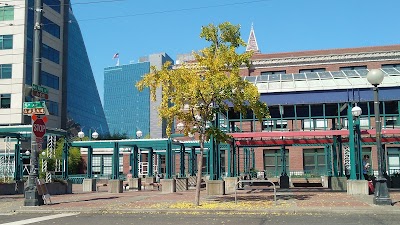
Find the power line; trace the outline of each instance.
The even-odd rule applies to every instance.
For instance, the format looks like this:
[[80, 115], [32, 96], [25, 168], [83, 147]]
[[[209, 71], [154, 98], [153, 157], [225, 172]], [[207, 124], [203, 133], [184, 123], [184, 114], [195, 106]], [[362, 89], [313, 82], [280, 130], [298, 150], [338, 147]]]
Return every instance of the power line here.
[[169, 13], [176, 12], [188, 11], [205, 9], [214, 8], [224, 7], [229, 6], [240, 5], [257, 3], [271, 1], [273, 0], [256, 0], [254, 1], [241, 2], [233, 3], [222, 4], [211, 6], [204, 6], [188, 8], [179, 9], [167, 10], [161, 11], [149, 12], [134, 14], [116, 16], [104, 17], [100, 17], [96, 18], [79, 20], [78, 22], [85, 21], [103, 20], [108, 19], [121, 18], [130, 17], [141, 16], [159, 14]]

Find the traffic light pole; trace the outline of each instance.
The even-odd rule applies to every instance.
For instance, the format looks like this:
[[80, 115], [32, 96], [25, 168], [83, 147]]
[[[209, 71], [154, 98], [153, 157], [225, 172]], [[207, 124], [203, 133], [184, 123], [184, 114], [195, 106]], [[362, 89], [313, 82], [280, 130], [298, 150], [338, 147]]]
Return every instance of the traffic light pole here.
[[[38, 171], [39, 167], [38, 158], [38, 147], [36, 141], [36, 137], [33, 131], [33, 118], [32, 121], [31, 144], [30, 170], [27, 187], [25, 189], [25, 193], [24, 206], [36, 206], [43, 205], [44, 203], [42, 198], [39, 194], [36, 185], [36, 180], [38, 177]], [[42, 36], [42, 0], [35, 0], [35, 4], [34, 8], [35, 12], [34, 31], [34, 46], [33, 44], [34, 52], [33, 58], [34, 60], [33, 65], [33, 69], [32, 84], [39, 85], [39, 78], [41, 71], [41, 58]], [[34, 97], [35, 102], [38, 97]]]

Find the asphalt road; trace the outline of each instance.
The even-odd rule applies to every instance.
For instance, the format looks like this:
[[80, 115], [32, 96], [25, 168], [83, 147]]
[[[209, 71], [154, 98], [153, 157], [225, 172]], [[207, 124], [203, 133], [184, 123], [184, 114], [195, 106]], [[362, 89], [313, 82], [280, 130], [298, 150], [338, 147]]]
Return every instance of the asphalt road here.
[[292, 215], [286, 214], [245, 215], [235, 214], [209, 214], [157, 213], [146, 213], [98, 214], [93, 214], [81, 213], [79, 214], [20, 214], [0, 215], [0, 224], [14, 225], [33, 224], [50, 225], [48, 224], [94, 225], [100, 225], [104, 224], [109, 225], [169, 225], [188, 224], [192, 225], [199, 224], [206, 224], [210, 225], [215, 224], [250, 225], [293, 224], [300, 225], [312, 225], [344, 224], [348, 225], [355, 224], [366, 224], [370, 225], [379, 224], [396, 225], [400, 224], [400, 215], [382, 215], [360, 214], [330, 214], [326, 215], [320, 214], [296, 214]]

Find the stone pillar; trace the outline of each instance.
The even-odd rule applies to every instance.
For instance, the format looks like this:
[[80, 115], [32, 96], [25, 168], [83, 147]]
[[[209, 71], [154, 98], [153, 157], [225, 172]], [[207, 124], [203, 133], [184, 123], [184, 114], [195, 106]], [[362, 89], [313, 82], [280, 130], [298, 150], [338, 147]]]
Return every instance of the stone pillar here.
[[330, 188], [335, 191], [347, 191], [347, 178], [345, 177], [331, 177], [331, 186]]
[[225, 193], [225, 182], [222, 180], [210, 180], [206, 181], [206, 187], [207, 195], [224, 195]]
[[172, 193], [176, 192], [176, 180], [174, 179], [161, 179], [160, 182], [162, 186], [162, 193]]
[[369, 195], [369, 191], [368, 182], [367, 180], [347, 180], [347, 194], [352, 195]]
[[108, 181], [109, 188], [108, 192], [111, 193], [122, 193], [123, 191], [123, 182], [122, 180], [114, 179], [113, 179]]
[[95, 179], [84, 179], [83, 182], [83, 192], [89, 192], [96, 191], [97, 180]]
[[224, 178], [225, 184], [225, 193], [228, 194], [235, 193], [235, 192], [237, 185], [238, 179], [239, 181], [238, 177], [226, 177]]
[[176, 178], [176, 191], [184, 191], [188, 190], [188, 178]]
[[141, 178], [129, 178], [128, 181], [129, 189], [134, 189], [141, 190], [141, 186], [142, 186], [141, 182]]

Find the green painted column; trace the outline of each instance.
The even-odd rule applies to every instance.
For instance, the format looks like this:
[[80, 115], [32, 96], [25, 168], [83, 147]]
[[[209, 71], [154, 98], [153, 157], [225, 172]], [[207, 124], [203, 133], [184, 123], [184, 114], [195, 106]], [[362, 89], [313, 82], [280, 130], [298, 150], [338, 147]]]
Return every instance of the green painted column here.
[[190, 162], [189, 166], [190, 176], [195, 176], [196, 172], [196, 156], [197, 158], [196, 154], [195, 147], [191, 147], [190, 158]]
[[211, 136], [210, 139], [208, 154], [208, 166], [209, 170], [208, 170], [210, 178], [208, 179], [213, 180], [215, 180], [215, 162], [215, 141], [213, 136]]
[[160, 154], [156, 154], [157, 158], [157, 174], [161, 174], [161, 165], [162, 167], [161, 162], [161, 155]]
[[351, 180], [355, 180], [357, 179], [356, 172], [356, 165], [355, 142], [354, 129], [352, 111], [351, 113], [352, 108], [352, 104], [350, 102], [348, 103], [347, 112], [348, 127], [349, 133], [349, 137], [350, 157], [350, 178]]
[[69, 150], [69, 146], [67, 140], [64, 140], [63, 150], [62, 155], [63, 168], [62, 177], [64, 180], [68, 179], [68, 160]]
[[171, 179], [172, 177], [172, 147], [172, 143], [171, 139], [168, 139], [166, 146], [166, 161], [165, 159], [166, 167], [166, 171], [165, 178], [167, 179]]
[[148, 152], [148, 176], [151, 177], [154, 175], [154, 171], [153, 166], [154, 166], [153, 155], [153, 148], [150, 148]]
[[325, 145], [324, 148], [325, 155], [326, 159], [325, 158], [326, 164], [326, 170], [327, 174], [325, 175], [329, 176], [332, 176], [332, 159], [331, 161], [332, 157], [331, 156], [330, 145]]
[[358, 118], [356, 118], [355, 123], [355, 146], [357, 151], [356, 154], [357, 170], [358, 177], [356, 177], [360, 180], [364, 180], [365, 179], [363, 175], [363, 164], [362, 159], [363, 161], [362, 150], [361, 136], [360, 125], [360, 119]]
[[185, 177], [185, 149], [184, 145], [181, 145], [180, 148], [180, 177]]
[[90, 146], [88, 146], [87, 151], [88, 151], [87, 158], [87, 173], [86, 177], [90, 179], [93, 175], [92, 171], [93, 167], [93, 148]]
[[119, 144], [116, 142], [114, 142], [113, 152], [112, 161], [112, 174], [111, 179], [115, 179], [113, 180], [119, 179]]
[[281, 155], [282, 165], [282, 171], [281, 176], [287, 176], [286, 165], [287, 167], [286, 156], [285, 145], [281, 145], [280, 148]]
[[18, 139], [16, 144], [15, 145], [15, 150], [14, 159], [15, 163], [14, 180], [17, 181], [18, 181], [22, 179], [22, 156], [20, 150], [20, 140]]
[[227, 158], [227, 177], [231, 177], [232, 175], [232, 158], [231, 145], [228, 145], [226, 150], [225, 151], [226, 154], [225, 154]]
[[233, 177], [234, 177], [238, 176], [237, 169], [237, 161], [236, 148], [235, 141], [233, 138], [232, 156], [231, 154], [232, 158], [232, 165]]
[[338, 143], [337, 140], [337, 136], [333, 136], [332, 150], [333, 166], [333, 175], [334, 177], [338, 177], [338, 165], [337, 148]]
[[239, 146], [236, 152], [237, 154], [237, 175], [240, 176], [240, 147]]
[[251, 151], [252, 155], [251, 153], [252, 164], [251, 166], [254, 170], [255, 168], [255, 164], [256, 166], [255, 161], [255, 151], [253, 147]]
[[245, 147], [244, 149], [243, 147], [243, 156], [244, 160], [243, 161], [243, 169], [244, 173], [248, 173], [249, 172], [247, 168], [248, 167], [247, 160], [247, 155], [248, 157], [247, 150], [249, 150]]
[[134, 178], [138, 178], [139, 176], [139, 157], [138, 155], [139, 151], [138, 146], [135, 145], [133, 148], [132, 157], [132, 161], [129, 163], [131, 163], [132, 173], [132, 177]]
[[343, 148], [342, 137], [340, 136], [339, 135], [337, 139], [338, 141], [338, 154], [339, 170], [339, 175], [340, 177], [344, 176], [343, 171], [344, 171], [343, 164]]

